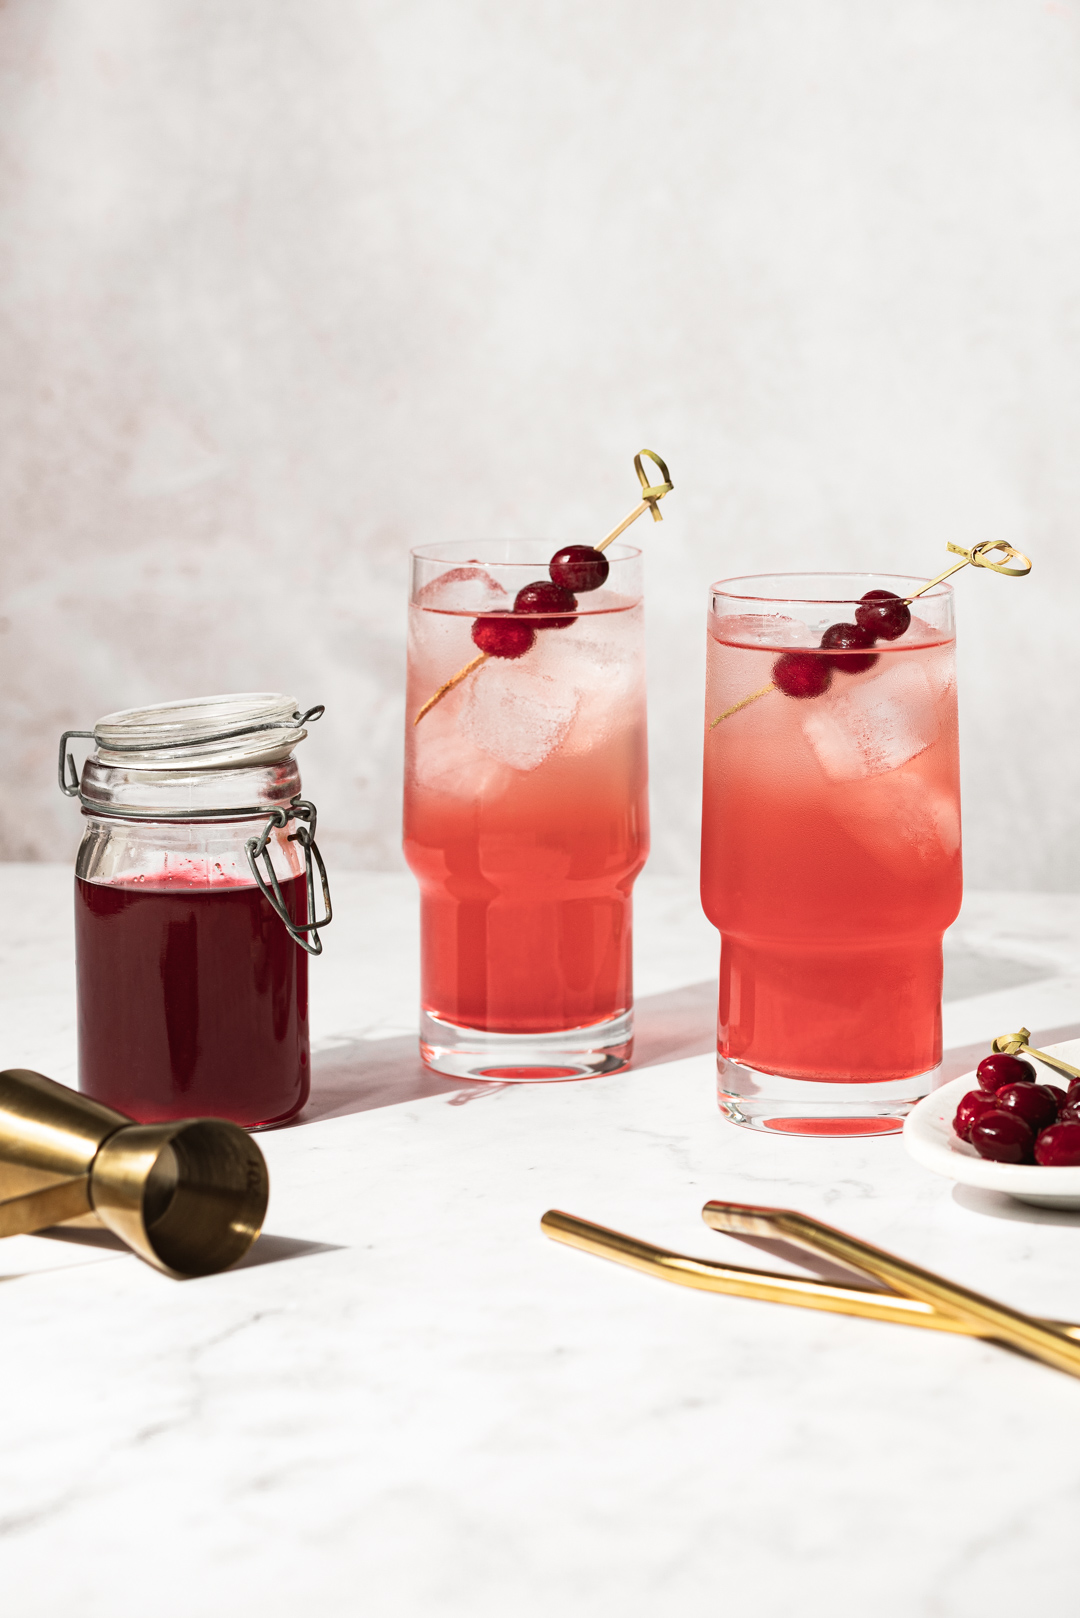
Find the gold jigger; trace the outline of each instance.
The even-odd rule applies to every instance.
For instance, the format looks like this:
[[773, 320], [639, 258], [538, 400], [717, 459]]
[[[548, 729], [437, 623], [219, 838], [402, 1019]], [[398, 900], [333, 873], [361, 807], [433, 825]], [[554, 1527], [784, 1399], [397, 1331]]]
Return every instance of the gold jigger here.
[[228, 1268], [247, 1252], [260, 1232], [269, 1197], [269, 1177], [263, 1154], [242, 1127], [220, 1119], [192, 1119], [145, 1126], [36, 1072], [14, 1069], [0, 1072], [0, 1237], [28, 1233], [90, 1215], [122, 1239], [140, 1258], [174, 1278], [208, 1275]]

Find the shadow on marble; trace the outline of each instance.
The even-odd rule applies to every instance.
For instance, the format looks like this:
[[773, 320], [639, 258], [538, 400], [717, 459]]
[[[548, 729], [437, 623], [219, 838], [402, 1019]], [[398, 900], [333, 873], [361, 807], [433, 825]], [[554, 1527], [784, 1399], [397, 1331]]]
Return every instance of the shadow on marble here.
[[267, 1232], [262, 1234], [246, 1255], [230, 1268], [229, 1272], [269, 1264], [284, 1262], [328, 1252], [343, 1251], [341, 1244], [291, 1238]]
[[863, 1290], [887, 1291], [890, 1290], [862, 1272], [833, 1262], [825, 1255], [809, 1254], [806, 1249], [780, 1239], [761, 1238], [729, 1233], [737, 1241], [802, 1272], [809, 1272], [813, 1278], [859, 1288]]
[[[292, 1238], [266, 1232], [262, 1234], [245, 1256], [229, 1269], [235, 1270], [296, 1259], [320, 1253], [341, 1250], [340, 1244], [335, 1244]], [[105, 1229], [83, 1228], [66, 1229], [58, 1226], [34, 1233], [37, 1237], [87, 1247], [104, 1249], [127, 1255], [131, 1253], [131, 1249], [117, 1236]]]
[[53, 1241], [65, 1242], [80, 1246], [106, 1249], [126, 1254], [132, 1251], [121, 1239], [106, 1229], [89, 1227], [85, 1228], [56, 1226], [32, 1233], [37, 1238]]
[[[452, 1105], [461, 1105], [496, 1095], [503, 1086], [443, 1079], [426, 1068], [420, 1059], [415, 1033], [382, 1039], [350, 1039], [312, 1054], [312, 1095], [300, 1118], [291, 1127], [440, 1096]], [[717, 980], [710, 979], [639, 999], [635, 1006], [635, 1042], [632, 1068], [641, 1069], [714, 1052], [716, 1035]], [[973, 1069], [989, 1049], [986, 1041], [949, 1050], [944, 1053], [942, 1083]], [[1034, 1033], [1035, 1043], [1045, 1045], [1080, 1036], [1080, 1023]]]
[[353, 1039], [312, 1054], [312, 1094], [302, 1113], [291, 1127], [439, 1096], [457, 1104], [504, 1087], [443, 1079], [424, 1066], [419, 1056], [416, 1034], [379, 1039]]
[[1055, 974], [1055, 969], [977, 951], [961, 943], [951, 941], [947, 934], [943, 951], [944, 976], [943, 987], [943, 1002], [948, 1003], [974, 996], [1045, 980]]
[[640, 998], [635, 1003], [635, 1034], [632, 1067], [643, 1068], [715, 1051], [718, 990], [717, 980], [712, 978], [673, 990]]
[[953, 1200], [967, 1211], [1005, 1221], [1041, 1225], [1056, 1225], [1080, 1228], [1080, 1210], [1042, 1208], [1021, 1202], [1000, 1193], [969, 1186], [955, 1185], [952, 1192]]
[[[352, 1039], [313, 1053], [311, 1098], [291, 1127], [440, 1096], [455, 1107], [494, 1095], [509, 1086], [443, 1079], [424, 1066], [419, 1056], [416, 1034], [379, 1039]], [[636, 1001], [633, 1068], [644, 1068], [694, 1055], [710, 1053], [715, 1047], [717, 981], [711, 979]]]

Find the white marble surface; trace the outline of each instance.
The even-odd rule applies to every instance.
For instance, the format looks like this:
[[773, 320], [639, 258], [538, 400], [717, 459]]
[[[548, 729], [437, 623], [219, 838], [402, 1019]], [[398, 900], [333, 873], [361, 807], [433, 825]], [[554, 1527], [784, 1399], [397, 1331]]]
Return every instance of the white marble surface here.
[[[638, 970], [642, 1068], [588, 1084], [460, 1090], [428, 1076], [415, 1058], [415, 908], [408, 878], [353, 873], [337, 879], [337, 918], [315, 971], [316, 1095], [307, 1121], [261, 1138], [273, 1175], [268, 1230], [243, 1268], [217, 1278], [174, 1284], [111, 1246], [51, 1236], [14, 1238], [0, 1246], [0, 1571], [6, 1612], [29, 1618], [77, 1611], [86, 1618], [247, 1614], [446, 1618], [567, 1615], [789, 1618], [1003, 1618], [1075, 1607], [1075, 1523], [1080, 1485], [1080, 1384], [989, 1345], [679, 1290], [544, 1241], [537, 1220], [552, 1205], [704, 1255], [775, 1264], [700, 1224], [700, 1204], [715, 1195], [799, 1206], [1024, 1308], [1080, 1319], [1079, 1217], [1048, 1214], [955, 1188], [913, 1164], [897, 1138], [850, 1142], [763, 1138], [728, 1126], [715, 1110], [710, 1050], [715, 943], [688, 883], [645, 878], [639, 891]], [[1080, 897], [973, 894], [950, 942], [948, 1037], [954, 1071], [971, 1061], [965, 1049], [1024, 1019], [1045, 1039], [1080, 1033]], [[74, 1077], [69, 871], [57, 866], [3, 866], [3, 1062]]]

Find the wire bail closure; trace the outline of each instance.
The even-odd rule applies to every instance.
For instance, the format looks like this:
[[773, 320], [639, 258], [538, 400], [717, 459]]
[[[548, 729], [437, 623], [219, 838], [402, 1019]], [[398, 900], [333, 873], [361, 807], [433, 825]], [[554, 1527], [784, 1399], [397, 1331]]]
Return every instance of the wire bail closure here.
[[[67, 744], [73, 739], [85, 739], [101, 745], [95, 731], [65, 730], [60, 739], [58, 762], [58, 784], [65, 797], [78, 798], [84, 810], [109, 818], [147, 822], [161, 821], [211, 824], [268, 817], [262, 833], [246, 840], [245, 847], [249, 869], [260, 891], [280, 919], [292, 939], [311, 956], [323, 953], [320, 930], [332, 921], [332, 908], [326, 867], [315, 840], [317, 810], [312, 802], [296, 797], [287, 806], [269, 807], [265, 804], [216, 809], [153, 811], [101, 804], [83, 794], [80, 776]], [[268, 844], [274, 831], [285, 828], [293, 819], [301, 823], [288, 838], [304, 850], [306, 907], [311, 921], [296, 923], [287, 910]], [[320, 718], [326, 709], [319, 703], [301, 714], [298, 709], [289, 719], [240, 726], [198, 737], [199, 744], [230, 740], [256, 733], [299, 728]], [[108, 743], [107, 752], [144, 753], [147, 744]], [[324, 914], [317, 916], [314, 870], [317, 865], [322, 893]], [[187, 740], [180, 742], [157, 742], [154, 751], [187, 748], [192, 744]], [[267, 875], [258, 868], [261, 861]]]
[[[332, 908], [326, 868], [315, 840], [317, 813], [315, 805], [308, 800], [294, 799], [288, 808], [275, 808], [260, 837], [248, 838], [245, 845], [249, 868], [260, 891], [279, 917], [293, 941], [311, 955], [316, 956], [322, 953], [323, 946], [319, 930], [332, 921]], [[304, 849], [307, 913], [312, 919], [305, 923], [296, 923], [288, 912], [267, 844], [274, 830], [284, 828], [293, 819], [303, 822], [288, 838]], [[317, 915], [313, 863], [318, 867], [325, 913], [320, 919]], [[259, 869], [259, 861], [264, 861], [267, 881]]]

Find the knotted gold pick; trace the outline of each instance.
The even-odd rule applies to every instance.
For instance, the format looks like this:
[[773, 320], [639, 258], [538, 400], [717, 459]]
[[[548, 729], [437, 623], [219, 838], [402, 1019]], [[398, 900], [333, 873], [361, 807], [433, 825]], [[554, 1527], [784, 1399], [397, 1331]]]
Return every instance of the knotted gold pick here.
[[[634, 467], [642, 488], [642, 498], [638, 505], [593, 548], [601, 552], [616, 539], [647, 510], [651, 511], [654, 521], [663, 521], [658, 502], [674, 488], [667, 465], [659, 455], [648, 449], [643, 449], [634, 455]], [[440, 686], [418, 711], [413, 722], [415, 726], [445, 696], [488, 659], [489, 654], [482, 652]], [[646, 456], [659, 467], [663, 477], [662, 484], [650, 485], [642, 460]]]
[[[944, 571], [904, 599], [909, 606], [914, 600], [968, 565], [984, 568], [1012, 577], [1021, 577], [1030, 573], [1033, 564], [1025, 555], [1003, 541], [989, 540], [976, 543], [970, 550], [947, 541], [947, 550], [961, 556], [962, 560]], [[709, 724], [710, 731], [722, 722], [776, 688], [774, 682], [770, 683], [732, 705]], [[1003, 561], [995, 562], [988, 559], [995, 552], [1003, 553]], [[1005, 564], [1017, 559], [1025, 565], [1012, 567]]]
[[[961, 556], [963, 560], [955, 564], [921, 587], [905, 600], [909, 604], [927, 591], [968, 565], [988, 569], [1009, 577], [1021, 577], [1029, 574], [1033, 564], [1024, 554], [1002, 541], [980, 541], [969, 550], [947, 541], [947, 551]], [[995, 551], [1004, 552], [1002, 562], [992, 562], [988, 557]], [[1018, 567], [1010, 567], [1004, 564], [1017, 558], [1025, 565]]]
[[1069, 1079], [1080, 1079], [1080, 1070], [1059, 1058], [1048, 1054], [1029, 1045], [1030, 1030], [1021, 1027], [1016, 1033], [997, 1036], [992, 1043], [993, 1053], [1010, 1055], [1029, 1054]]
[[[634, 467], [642, 488], [642, 499], [638, 506], [594, 548], [602, 551], [629, 526], [648, 509], [657, 523], [663, 520], [658, 503], [673, 487], [668, 468], [662, 458], [650, 450], [644, 448], [634, 456]], [[658, 485], [650, 485], [642, 461], [642, 456], [646, 456], [658, 466], [663, 476], [663, 482]]]

